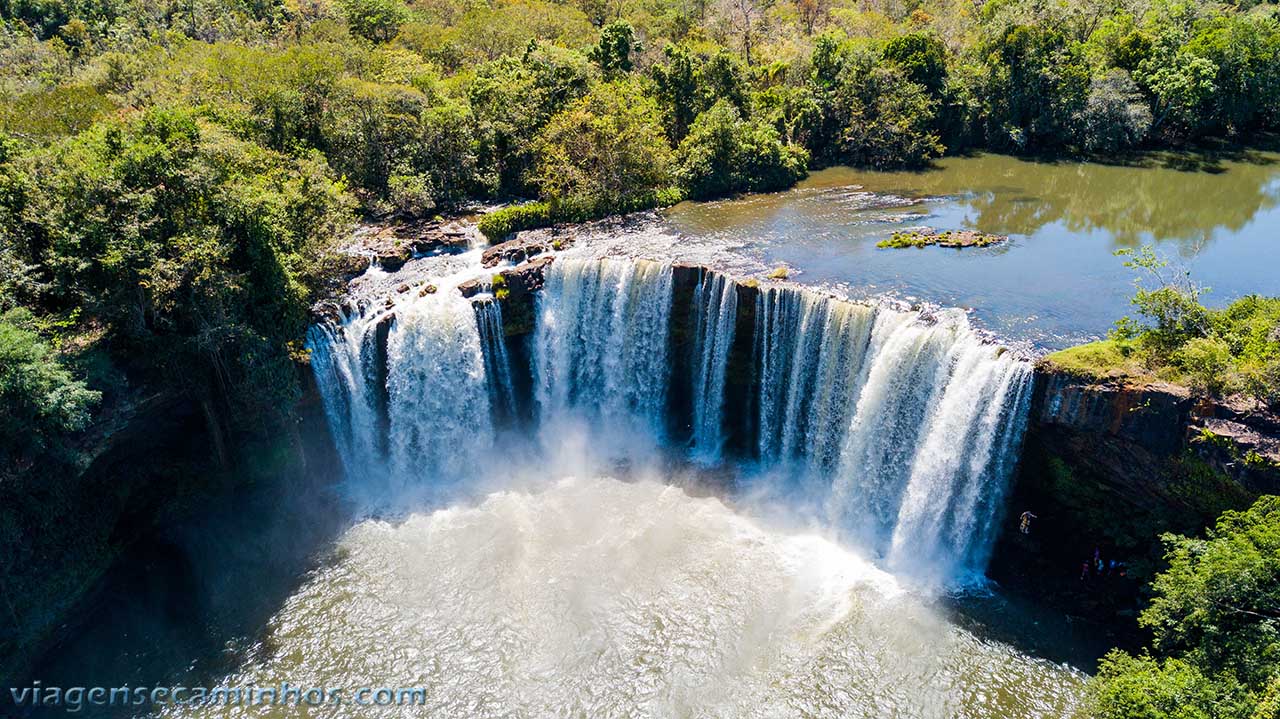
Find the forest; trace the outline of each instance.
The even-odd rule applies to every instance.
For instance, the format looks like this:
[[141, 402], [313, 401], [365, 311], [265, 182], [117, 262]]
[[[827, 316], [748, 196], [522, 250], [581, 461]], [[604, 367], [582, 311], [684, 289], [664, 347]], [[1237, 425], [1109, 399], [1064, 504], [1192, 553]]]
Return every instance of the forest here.
[[[1186, 0], [577, 0], [0, 0], [0, 405], [0, 483], [17, 488], [77, 472], [86, 464], [84, 431], [144, 395], [165, 394], [197, 401], [240, 436], [268, 435], [293, 422], [309, 307], [331, 289], [346, 260], [335, 251], [358, 221], [433, 217], [496, 204], [480, 228], [493, 239], [521, 229], [740, 193], [784, 189], [820, 167], [919, 168], [944, 155], [984, 150], [1039, 157], [1092, 157], [1114, 162], [1156, 148], [1217, 148], [1262, 142], [1280, 127], [1280, 13], [1274, 3]], [[1253, 596], [1236, 605], [1188, 597], [1223, 573], [1275, 572], [1272, 559], [1234, 554], [1237, 541], [1276, 552], [1277, 510], [1273, 503], [1225, 518], [1209, 541], [1169, 539], [1173, 568], [1156, 581], [1157, 599], [1142, 619], [1156, 630], [1155, 656], [1112, 655], [1092, 695], [1104, 717], [1270, 717], [1280, 699], [1276, 598]], [[1235, 364], [1228, 331], [1179, 334], [1176, 345], [1196, 340], [1183, 370], [1209, 386]], [[1231, 381], [1274, 402], [1278, 358], [1254, 353]], [[1194, 293], [1144, 296], [1154, 318], [1172, 297], [1179, 313], [1156, 331], [1202, 319]], [[1270, 616], [1268, 635], [1233, 635], [1232, 613], [1203, 622], [1224, 607]], [[1130, 324], [1115, 341], [1157, 344], [1160, 338]], [[1235, 334], [1270, 341], [1257, 322]], [[0, 525], [0, 541], [12, 541], [24, 527]], [[1274, 301], [1257, 315], [1275, 318]]]

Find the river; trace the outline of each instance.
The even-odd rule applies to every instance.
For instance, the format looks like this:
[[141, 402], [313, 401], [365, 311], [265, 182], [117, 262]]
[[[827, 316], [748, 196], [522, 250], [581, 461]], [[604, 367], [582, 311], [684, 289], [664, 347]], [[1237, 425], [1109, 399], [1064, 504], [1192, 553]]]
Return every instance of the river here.
[[[791, 191], [720, 202], [682, 204], [665, 213], [670, 227], [690, 242], [733, 243], [768, 267], [782, 263], [798, 270], [794, 278], [805, 283], [839, 286], [856, 295], [886, 294], [972, 310], [981, 323], [1006, 339], [1025, 339], [1044, 349], [1057, 349], [1102, 337], [1115, 320], [1129, 313], [1134, 275], [1113, 252], [1150, 243], [1178, 270], [1189, 271], [1195, 281], [1212, 289], [1205, 301], [1217, 307], [1248, 293], [1280, 296], [1280, 154], [1245, 152], [1218, 159], [1178, 154], [1155, 155], [1141, 165], [1107, 165], [1077, 162], [1036, 162], [996, 155], [944, 158], [936, 168], [917, 172], [869, 172], [840, 167], [817, 171]], [[972, 230], [1010, 236], [1009, 243], [983, 248], [878, 249], [875, 245], [898, 229]]]

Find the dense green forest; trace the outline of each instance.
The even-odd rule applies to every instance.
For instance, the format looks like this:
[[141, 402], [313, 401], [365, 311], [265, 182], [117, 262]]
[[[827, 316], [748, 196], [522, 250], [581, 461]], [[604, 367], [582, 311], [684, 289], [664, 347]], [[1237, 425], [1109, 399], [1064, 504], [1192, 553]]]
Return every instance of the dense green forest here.
[[1103, 659], [1097, 678], [1089, 685], [1089, 714], [1100, 719], [1271, 719], [1280, 715], [1280, 575], [1276, 565], [1280, 556], [1280, 496], [1265, 496], [1245, 512], [1227, 511], [1203, 539], [1166, 535], [1169, 568], [1152, 581], [1153, 599], [1138, 620], [1154, 636], [1152, 646], [1137, 656], [1116, 650]]
[[[531, 201], [488, 215], [483, 228], [493, 238], [526, 227], [733, 193], [787, 188], [815, 167], [840, 163], [879, 167], [920, 166], [948, 152], [984, 149], [1015, 153], [1119, 156], [1145, 148], [1254, 140], [1280, 126], [1280, 24], [1276, 4], [1149, 0], [581, 0], [563, 3], [525, 0], [0, 0], [0, 416], [0, 485], [73, 474], [84, 463], [82, 431], [139, 394], [176, 394], [200, 403], [235, 431], [264, 434], [287, 424], [301, 390], [297, 372], [308, 309], [342, 266], [333, 249], [359, 217], [429, 217], [477, 202]], [[1113, 655], [1093, 696], [1104, 716], [1274, 716], [1277, 698], [1276, 598], [1191, 598], [1192, 587], [1218, 588], [1220, 572], [1275, 573], [1274, 560], [1236, 553], [1243, 536], [1275, 557], [1275, 503], [1226, 517], [1212, 540], [1174, 542], [1173, 568], [1157, 582], [1158, 599], [1143, 619], [1158, 635], [1157, 657]], [[1179, 339], [1189, 372], [1212, 378], [1238, 359], [1225, 329]], [[1267, 356], [1241, 370], [1241, 383], [1275, 368]], [[1235, 642], [1218, 646], [1240, 617], [1256, 616]], [[12, 543], [30, 528], [0, 524], [0, 541]]]

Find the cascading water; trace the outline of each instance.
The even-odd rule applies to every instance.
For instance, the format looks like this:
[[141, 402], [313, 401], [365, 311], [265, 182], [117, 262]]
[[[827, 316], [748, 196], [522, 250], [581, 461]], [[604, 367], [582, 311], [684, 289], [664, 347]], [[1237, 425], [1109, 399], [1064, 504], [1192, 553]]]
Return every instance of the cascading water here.
[[[736, 459], [723, 453], [728, 423], [725, 413], [732, 349], [736, 342], [749, 342], [751, 383], [731, 391], [749, 393], [754, 422], [735, 421], [736, 432], [750, 427], [755, 450], [758, 486], [817, 509], [833, 528], [898, 571], [950, 582], [983, 570], [1020, 439], [1030, 380], [1030, 365], [975, 335], [960, 312], [907, 312], [852, 303], [804, 289], [782, 286], [755, 288], [753, 306], [739, 307], [740, 284], [716, 272], [700, 271], [691, 295], [688, 361], [692, 457], [711, 464]], [[382, 467], [398, 482], [438, 482], [469, 477], [494, 441], [494, 422], [515, 417], [517, 404], [500, 303], [489, 296], [466, 301], [455, 291], [443, 290], [397, 307], [389, 332], [386, 313], [346, 318], [338, 327], [316, 327], [310, 336], [317, 375], [347, 467], [357, 476]], [[673, 267], [661, 263], [559, 258], [547, 268], [528, 351], [536, 421], [550, 443], [561, 442], [568, 422], [600, 446], [655, 447], [664, 441], [673, 384]], [[754, 336], [735, 337], [744, 316]], [[376, 367], [385, 340], [385, 370]]]
[[695, 330], [694, 360], [696, 364], [693, 378], [692, 427], [692, 443], [696, 456], [705, 459], [719, 459], [724, 441], [722, 429], [726, 371], [728, 366], [728, 356], [734, 340], [737, 314], [737, 285], [724, 275], [713, 272], [705, 272], [694, 292]]
[[[342, 538], [332, 561], [311, 574], [271, 621], [263, 646], [226, 680], [227, 684], [422, 688], [425, 706], [363, 706], [359, 716], [474, 716], [867, 717], [1000, 719], [1071, 716], [1080, 695], [1081, 675], [958, 625], [890, 575], [955, 583], [983, 569], [1023, 427], [1030, 387], [1030, 364], [979, 338], [960, 312], [905, 312], [856, 304], [797, 288], [738, 283], [708, 270], [646, 262], [580, 260], [560, 255], [546, 269], [535, 298], [461, 297], [457, 276], [433, 280], [441, 289], [311, 329], [312, 361], [351, 484], [408, 513], [357, 522]], [[671, 463], [627, 461], [627, 483], [592, 470], [637, 458], [687, 435], [692, 459], [724, 466], [735, 480], [819, 513], [821, 532], [791, 511], [754, 518], [749, 500], [736, 507], [671, 486]], [[403, 494], [437, 486], [474, 487], [478, 468], [496, 465], [505, 483], [496, 491], [425, 511]], [[279, 707], [230, 706], [219, 716], [287, 716]], [[198, 716], [177, 706], [167, 716]]]
[[857, 305], [796, 288], [761, 289], [756, 304], [755, 351], [759, 390], [758, 453], [763, 466], [784, 466], [810, 502], [825, 505], [827, 520], [862, 546], [885, 557], [894, 569], [952, 580], [985, 568], [991, 524], [1000, 508], [1021, 432], [1030, 366], [975, 336], [959, 313], [950, 312], [934, 317]]
[[442, 487], [477, 475], [482, 460], [493, 445], [495, 408], [487, 367], [499, 367], [500, 359], [484, 352], [476, 309], [452, 287], [398, 305], [393, 313], [384, 311], [344, 316], [336, 327], [318, 325], [310, 331], [308, 342], [319, 387], [348, 476], [350, 492], [374, 507], [392, 503], [406, 492]]
[[547, 272], [546, 286], [538, 301], [537, 323], [533, 338], [533, 369], [540, 420], [545, 424], [579, 420], [623, 438], [638, 435], [658, 440], [663, 434], [665, 403], [670, 375], [668, 348], [672, 286], [672, 267], [658, 263], [611, 260], [596, 261], [560, 259]]
[[335, 442], [348, 476], [354, 478], [385, 469], [384, 400], [380, 386], [385, 386], [385, 379], [378, 377], [386, 359], [379, 356], [378, 327], [390, 319], [380, 313], [352, 314], [344, 310], [337, 325], [318, 323], [309, 328], [307, 342], [313, 371]]
[[510, 362], [506, 346], [501, 304], [492, 298], [474, 303], [478, 328], [482, 342], [485, 373], [491, 403], [496, 417], [509, 421], [514, 418], [516, 411], [515, 394]]

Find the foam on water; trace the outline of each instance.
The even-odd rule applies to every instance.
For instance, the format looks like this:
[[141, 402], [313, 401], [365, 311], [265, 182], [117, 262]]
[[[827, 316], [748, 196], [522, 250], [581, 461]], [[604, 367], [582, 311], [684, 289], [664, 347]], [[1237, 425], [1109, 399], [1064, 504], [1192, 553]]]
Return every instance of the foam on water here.
[[[652, 481], [626, 483], [608, 479], [565, 479], [539, 490], [492, 493], [477, 504], [411, 516], [397, 524], [369, 520], [352, 528], [341, 541], [337, 560], [314, 576], [273, 619], [260, 656], [226, 681], [228, 685], [426, 688], [426, 707], [361, 707], [359, 716], [498, 717], [914, 717], [1019, 718], [1068, 716], [1078, 695], [1082, 675], [976, 637], [956, 627], [872, 564], [815, 533], [769, 526], [722, 503]], [[332, 710], [234, 707], [200, 712], [200, 717], [330, 716]]]

